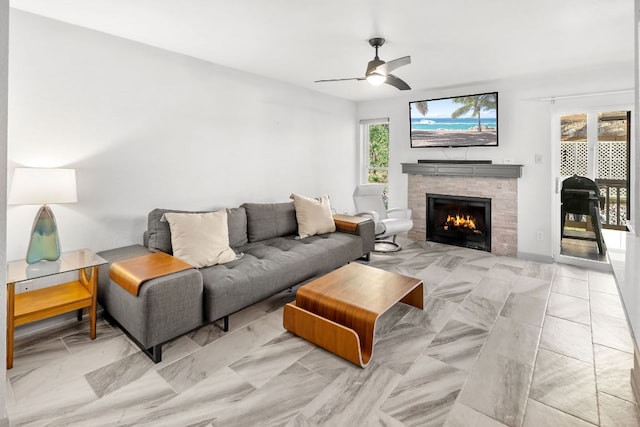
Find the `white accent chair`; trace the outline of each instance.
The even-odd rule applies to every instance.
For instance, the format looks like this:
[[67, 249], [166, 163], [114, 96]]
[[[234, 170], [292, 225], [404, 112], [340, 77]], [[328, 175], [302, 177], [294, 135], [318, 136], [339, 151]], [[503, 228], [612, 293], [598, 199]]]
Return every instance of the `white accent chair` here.
[[[376, 240], [374, 252], [395, 252], [401, 249], [400, 245], [396, 241], [397, 234], [407, 232], [413, 227], [413, 222], [411, 218], [412, 213], [410, 209], [400, 208], [393, 208], [386, 210], [383, 198], [384, 184], [363, 184], [357, 186], [353, 194], [353, 198], [357, 213], [356, 216], [363, 216], [371, 218], [375, 225], [375, 230]], [[391, 241], [387, 240], [389, 237], [393, 237]]]

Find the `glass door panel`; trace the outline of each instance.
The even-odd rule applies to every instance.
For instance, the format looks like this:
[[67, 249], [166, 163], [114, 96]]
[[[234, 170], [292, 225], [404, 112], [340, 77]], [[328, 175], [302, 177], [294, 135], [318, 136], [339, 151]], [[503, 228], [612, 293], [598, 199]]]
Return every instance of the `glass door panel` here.
[[630, 112], [624, 111], [598, 113], [597, 170], [596, 182], [600, 188], [601, 194], [606, 200], [605, 205], [601, 207], [601, 214], [604, 228], [626, 229], [626, 221], [628, 217], [629, 161], [630, 134], [629, 129], [630, 119]]
[[561, 160], [560, 174], [563, 179], [573, 175], [588, 176], [588, 165], [587, 114], [576, 114], [561, 117]]

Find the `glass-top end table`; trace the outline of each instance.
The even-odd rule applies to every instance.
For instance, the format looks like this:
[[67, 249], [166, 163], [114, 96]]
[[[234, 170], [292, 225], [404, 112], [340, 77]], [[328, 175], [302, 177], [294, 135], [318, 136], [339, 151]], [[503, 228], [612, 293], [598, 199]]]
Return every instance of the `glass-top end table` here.
[[[14, 330], [17, 326], [72, 311], [78, 310], [78, 320], [82, 319], [82, 309], [88, 308], [90, 320], [90, 336], [92, 340], [96, 338], [98, 267], [108, 262], [87, 248], [63, 253], [57, 261], [43, 261], [33, 264], [29, 264], [24, 260], [10, 261], [7, 266], [7, 370], [13, 367], [13, 358]], [[78, 280], [44, 288], [15, 294], [15, 285], [30, 280], [66, 273], [78, 271]]]
[[57, 261], [43, 261], [33, 264], [28, 264], [25, 259], [12, 261], [7, 264], [7, 283], [19, 283], [28, 280], [36, 279], [58, 274], [69, 272], [101, 265], [107, 263], [107, 261], [89, 249], [82, 249], [63, 253]]

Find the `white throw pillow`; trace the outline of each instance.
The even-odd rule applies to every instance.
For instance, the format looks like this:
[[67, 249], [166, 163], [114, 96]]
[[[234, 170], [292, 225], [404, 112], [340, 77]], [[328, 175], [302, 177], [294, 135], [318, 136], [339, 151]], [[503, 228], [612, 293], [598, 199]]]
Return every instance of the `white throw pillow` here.
[[171, 240], [174, 256], [198, 268], [229, 262], [235, 259], [235, 253], [229, 246], [227, 215], [226, 210], [220, 210], [215, 212], [201, 213], [182, 213], [168, 212], [164, 214], [169, 224], [171, 232]]
[[295, 194], [291, 194], [290, 198], [293, 199], [296, 213], [296, 217], [298, 225], [298, 232], [300, 239], [318, 234], [333, 232], [336, 230], [335, 224], [332, 213], [328, 196], [324, 195], [319, 198], [310, 198]]

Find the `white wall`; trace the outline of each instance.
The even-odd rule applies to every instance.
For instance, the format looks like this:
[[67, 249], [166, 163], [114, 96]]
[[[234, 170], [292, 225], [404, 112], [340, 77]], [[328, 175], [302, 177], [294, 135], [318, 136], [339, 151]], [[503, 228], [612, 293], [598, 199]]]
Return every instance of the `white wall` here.
[[[0, 183], [6, 184], [7, 168], [7, 148], [8, 72], [9, 6], [9, 0], [0, 0]], [[6, 285], [6, 268], [0, 268], [0, 281], [2, 285], [0, 291], [0, 336], [0, 361], [6, 360]], [[9, 422], [6, 416], [6, 364], [0, 362], [0, 426], [8, 426]], [[0, 230], [6, 230], [7, 226], [6, 203], [6, 185], [0, 186]], [[0, 265], [6, 265], [6, 242], [0, 238]]]
[[[506, 159], [525, 166], [518, 184], [519, 195], [518, 218], [518, 252], [520, 257], [550, 261], [553, 249], [552, 238], [555, 216], [553, 209], [554, 170], [552, 164], [551, 117], [552, 103], [540, 99], [548, 97], [630, 89], [634, 87], [633, 68], [630, 64], [613, 64], [605, 69], [582, 70], [561, 75], [529, 77], [435, 90], [414, 90], [398, 98], [358, 103], [358, 119], [390, 117], [390, 206], [407, 206], [407, 176], [401, 173], [401, 163], [411, 163], [421, 159], [481, 159], [501, 163]], [[499, 91], [499, 147], [446, 148], [429, 148], [411, 149], [409, 139], [409, 122], [408, 101], [464, 95], [491, 91]], [[617, 95], [615, 102], [632, 105], [632, 94]], [[543, 231], [544, 240], [536, 240], [536, 231]], [[542, 163], [535, 164], [536, 153], [542, 155]], [[610, 105], [612, 97], [607, 97], [606, 103]]]
[[631, 194], [633, 198], [631, 215], [633, 227], [636, 236], [640, 237], [640, 142], [637, 138], [640, 138], [640, 0], [634, 0], [634, 62], [633, 66], [634, 72], [635, 94], [634, 98], [635, 108], [635, 113], [632, 117], [636, 120], [633, 125], [636, 132], [636, 139], [631, 150], [631, 174], [632, 190]]
[[[640, 0], [634, 0], [634, 32], [635, 36], [634, 51], [635, 90], [634, 97], [636, 111], [633, 117], [636, 121], [633, 125], [635, 130], [635, 136], [631, 151], [632, 187], [631, 195], [632, 199], [631, 213], [632, 219], [632, 232], [626, 234], [624, 259], [621, 263], [623, 271], [616, 275], [619, 290], [625, 309], [632, 334], [635, 340], [634, 352], [636, 362], [640, 356], [637, 351], [640, 335], [640, 265], [638, 261], [640, 257], [640, 173], [638, 169], [640, 165], [640, 110], [640, 6]], [[638, 376], [638, 370], [634, 368], [632, 375], [632, 383], [637, 386]]]
[[[201, 209], [238, 205], [246, 201], [264, 202], [287, 201], [291, 191], [307, 195], [329, 194], [337, 211], [352, 210], [351, 195], [357, 180], [357, 117], [354, 103], [140, 44], [12, 9], [11, 13], [9, 95], [9, 167], [76, 167], [79, 203], [52, 206], [57, 219], [63, 251], [85, 247], [101, 250], [139, 242], [146, 225], [146, 215], [152, 208]], [[32, 221], [38, 206], [10, 206], [8, 212], [8, 259], [24, 258]]]

